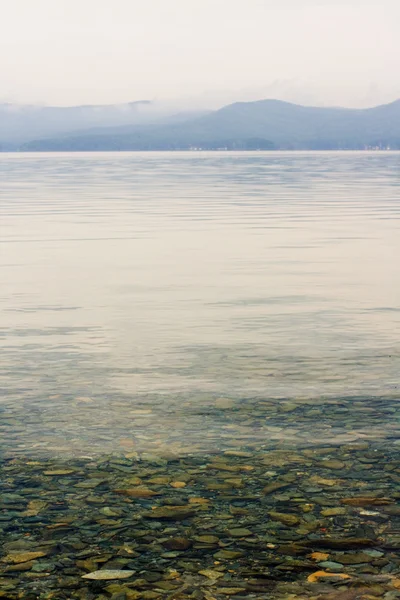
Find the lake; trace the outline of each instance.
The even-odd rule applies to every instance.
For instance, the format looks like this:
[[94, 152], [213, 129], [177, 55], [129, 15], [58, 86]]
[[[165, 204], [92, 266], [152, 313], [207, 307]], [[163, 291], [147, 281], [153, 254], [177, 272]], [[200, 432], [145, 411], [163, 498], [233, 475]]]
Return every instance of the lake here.
[[2, 406], [11, 419], [7, 444], [12, 449], [57, 451], [58, 447], [118, 449], [118, 440], [136, 431], [143, 445], [153, 428], [163, 436], [197, 435], [200, 429], [214, 430], [210, 445], [216, 446], [224, 419], [206, 412], [218, 397], [251, 404], [253, 398], [310, 400], [317, 403], [334, 398], [398, 396], [400, 361], [400, 279], [397, 272], [400, 253], [400, 153], [178, 153], [1, 154], [1, 274]]
[[0, 596], [12, 600], [53, 598], [59, 600], [220, 600], [224, 598], [348, 600], [377, 597], [390, 600], [399, 597], [400, 499], [399, 384], [400, 362], [400, 153], [234, 153], [178, 153], [0, 154], [0, 312], [1, 365], [0, 372]]

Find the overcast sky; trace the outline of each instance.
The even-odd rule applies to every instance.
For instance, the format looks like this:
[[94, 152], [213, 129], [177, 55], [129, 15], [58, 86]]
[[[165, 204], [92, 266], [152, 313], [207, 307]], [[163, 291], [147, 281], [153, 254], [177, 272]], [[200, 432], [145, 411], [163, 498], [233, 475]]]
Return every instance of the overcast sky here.
[[27, 102], [62, 105], [86, 103], [116, 103], [142, 99], [183, 99], [199, 106], [214, 106], [237, 100], [276, 97], [297, 102], [326, 105], [365, 106], [391, 101], [400, 96], [400, 0], [1, 0], [0, 37], [0, 101]]

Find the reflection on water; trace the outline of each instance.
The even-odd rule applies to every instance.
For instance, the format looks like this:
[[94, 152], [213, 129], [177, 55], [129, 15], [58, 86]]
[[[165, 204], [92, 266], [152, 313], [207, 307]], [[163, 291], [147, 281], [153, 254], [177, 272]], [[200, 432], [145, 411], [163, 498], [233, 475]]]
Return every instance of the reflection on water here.
[[202, 153], [1, 155], [0, 334], [3, 366], [0, 372], [2, 447], [7, 454], [101, 453], [133, 447], [139, 451], [171, 450], [183, 454], [229, 448], [233, 442], [263, 444], [278, 440], [300, 445], [323, 440], [341, 443], [361, 438], [390, 439], [396, 436], [399, 361], [400, 288], [397, 259], [400, 254], [400, 155], [395, 153]]

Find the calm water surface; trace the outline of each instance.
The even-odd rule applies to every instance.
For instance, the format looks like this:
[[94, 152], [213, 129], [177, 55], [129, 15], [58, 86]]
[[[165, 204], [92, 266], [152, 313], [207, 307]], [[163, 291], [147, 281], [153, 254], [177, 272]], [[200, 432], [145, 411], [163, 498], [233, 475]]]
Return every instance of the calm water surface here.
[[400, 348], [400, 153], [94, 153], [0, 155], [1, 273], [0, 303], [2, 447], [8, 452], [91, 452], [168, 448], [183, 452], [211, 449], [251, 439], [263, 444], [267, 436], [295, 441], [378, 437], [397, 430], [396, 403], [399, 396]]

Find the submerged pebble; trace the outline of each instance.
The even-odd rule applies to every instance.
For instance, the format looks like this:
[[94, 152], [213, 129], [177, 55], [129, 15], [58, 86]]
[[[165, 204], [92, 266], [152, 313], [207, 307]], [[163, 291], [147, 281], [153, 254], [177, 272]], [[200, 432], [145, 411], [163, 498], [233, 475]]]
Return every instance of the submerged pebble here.
[[83, 579], [87, 579], [99, 581], [106, 580], [121, 579], [125, 579], [129, 578], [134, 575], [134, 571], [124, 570], [111, 570], [103, 569], [105, 570], [100, 570], [92, 572], [82, 576]]

